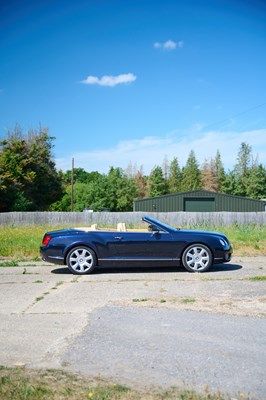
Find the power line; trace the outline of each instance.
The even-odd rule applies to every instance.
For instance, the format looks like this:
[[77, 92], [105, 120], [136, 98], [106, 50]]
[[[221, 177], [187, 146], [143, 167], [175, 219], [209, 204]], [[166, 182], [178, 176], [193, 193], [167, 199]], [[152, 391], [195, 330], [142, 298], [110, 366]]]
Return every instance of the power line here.
[[218, 121], [214, 123], [212, 123], [204, 127], [203, 129], [209, 129], [209, 128], [218, 124], [224, 123], [230, 120], [230, 119], [238, 117], [238, 116], [243, 115], [251, 111], [261, 107], [265, 105], [266, 105], [266, 102], [260, 104], [250, 108], [246, 110], [239, 113], [233, 115], [222, 120]]

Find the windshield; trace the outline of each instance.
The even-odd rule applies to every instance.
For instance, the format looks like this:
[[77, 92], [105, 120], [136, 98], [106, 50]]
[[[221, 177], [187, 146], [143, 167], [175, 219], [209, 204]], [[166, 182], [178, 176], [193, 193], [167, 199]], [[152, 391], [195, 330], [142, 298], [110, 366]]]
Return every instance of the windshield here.
[[155, 219], [151, 217], [143, 217], [143, 221], [144, 221], [149, 224], [149, 225], [154, 226], [158, 228], [158, 230], [168, 232], [174, 232], [179, 230], [169, 225]]

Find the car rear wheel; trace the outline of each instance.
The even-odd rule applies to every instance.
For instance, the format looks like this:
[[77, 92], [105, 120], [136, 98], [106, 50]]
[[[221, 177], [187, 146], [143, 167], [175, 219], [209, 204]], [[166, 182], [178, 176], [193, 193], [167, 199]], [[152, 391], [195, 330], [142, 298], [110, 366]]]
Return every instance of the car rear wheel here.
[[75, 274], [82, 275], [91, 273], [94, 269], [96, 265], [96, 256], [93, 250], [90, 249], [86, 247], [81, 246], [73, 248], [69, 253], [68, 253], [66, 261], [68, 267], [71, 272]]
[[207, 246], [200, 244], [193, 244], [188, 247], [185, 250], [182, 256], [182, 263], [186, 270], [190, 272], [204, 272], [210, 269], [210, 268], [212, 264], [212, 254], [210, 250]]

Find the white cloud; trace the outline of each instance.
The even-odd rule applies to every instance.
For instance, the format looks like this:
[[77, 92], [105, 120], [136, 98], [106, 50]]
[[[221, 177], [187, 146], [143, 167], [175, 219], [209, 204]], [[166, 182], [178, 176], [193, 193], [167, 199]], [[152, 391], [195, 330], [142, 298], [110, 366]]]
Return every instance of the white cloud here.
[[57, 167], [64, 170], [71, 169], [71, 158], [74, 157], [76, 167], [84, 168], [87, 171], [98, 171], [102, 173], [108, 173], [110, 166], [119, 167], [126, 169], [129, 163], [136, 164], [138, 167], [143, 166], [144, 171], [147, 175], [155, 165], [161, 165], [166, 154], [169, 161], [177, 156], [180, 166], [185, 166], [189, 154], [192, 149], [194, 150], [198, 161], [201, 165], [205, 159], [214, 158], [218, 149], [220, 152], [225, 169], [232, 169], [236, 162], [237, 155], [242, 142], [246, 142], [252, 146], [252, 152], [255, 158], [258, 154], [259, 162], [265, 165], [266, 155], [266, 146], [265, 141], [266, 133], [266, 129], [252, 131], [238, 132], [230, 131], [226, 132], [220, 131], [212, 131], [204, 132], [197, 130], [197, 127], [193, 127], [191, 131], [185, 132], [175, 131], [163, 137], [152, 136], [144, 137], [140, 139], [121, 141], [111, 148], [106, 148], [73, 154], [65, 159], [56, 159]]
[[167, 40], [166, 42], [155, 42], [154, 44], [154, 48], [156, 48], [171, 51], [171, 50], [175, 50], [177, 48], [183, 48], [184, 44], [184, 42], [182, 41], [175, 42], [171, 40]]
[[89, 76], [84, 80], [80, 82], [89, 85], [96, 85], [113, 87], [119, 84], [125, 84], [133, 82], [138, 78], [132, 73], [128, 73], [126, 74], [121, 74], [116, 76], [106, 75], [102, 76], [101, 78], [94, 76]]

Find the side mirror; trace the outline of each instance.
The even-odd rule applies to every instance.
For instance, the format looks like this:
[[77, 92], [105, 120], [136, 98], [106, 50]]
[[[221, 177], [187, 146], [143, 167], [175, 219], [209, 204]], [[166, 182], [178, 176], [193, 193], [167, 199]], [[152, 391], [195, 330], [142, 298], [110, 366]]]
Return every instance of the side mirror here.
[[159, 232], [159, 228], [157, 226], [153, 225], [149, 225], [149, 231], [153, 233], [151, 234], [158, 234]]

